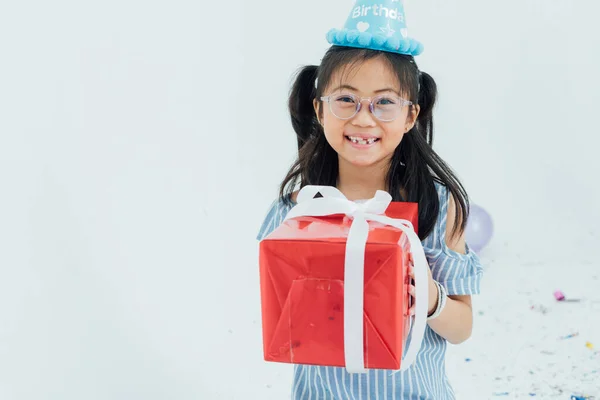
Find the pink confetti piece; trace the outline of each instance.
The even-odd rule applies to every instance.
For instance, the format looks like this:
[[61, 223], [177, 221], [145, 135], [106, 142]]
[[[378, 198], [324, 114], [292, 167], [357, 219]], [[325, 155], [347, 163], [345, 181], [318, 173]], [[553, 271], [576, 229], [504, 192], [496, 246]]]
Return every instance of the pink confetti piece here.
[[559, 290], [557, 290], [554, 292], [554, 296], [557, 301], [561, 301], [565, 300], [565, 296], [563, 292]]

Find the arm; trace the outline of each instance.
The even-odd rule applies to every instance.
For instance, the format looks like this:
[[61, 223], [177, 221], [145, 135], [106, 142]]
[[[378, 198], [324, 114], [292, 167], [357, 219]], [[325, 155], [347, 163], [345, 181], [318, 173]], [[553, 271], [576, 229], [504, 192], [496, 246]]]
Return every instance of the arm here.
[[[436, 318], [428, 322], [431, 329], [453, 344], [459, 344], [465, 341], [471, 336], [473, 324], [473, 318], [470, 294], [462, 296], [448, 296], [447, 303], [441, 314]], [[446, 227], [446, 242], [449, 248], [454, 251], [461, 254], [465, 254], [466, 250], [464, 233], [458, 233], [454, 236], [451, 235], [455, 220], [455, 204], [453, 196], [449, 196], [448, 213]], [[429, 287], [430, 298], [429, 301], [429, 309], [430, 313], [436, 308], [438, 291], [430, 274]]]
[[[459, 344], [464, 342], [471, 336], [473, 324], [473, 319], [471, 301], [471, 296], [467, 295], [463, 296], [448, 296], [447, 302], [441, 314], [436, 318], [428, 322], [429, 326], [438, 334], [453, 344]], [[430, 284], [430, 290], [437, 296], [437, 286]], [[432, 312], [436, 306], [437, 299], [436, 298], [430, 311]]]
[[[471, 303], [471, 295], [465, 295], [457, 296], [450, 295], [442, 312], [437, 318], [428, 321], [430, 328], [453, 344], [459, 344], [467, 340], [471, 335], [473, 323], [473, 319]], [[452, 229], [455, 219], [455, 203], [453, 197], [450, 196], [448, 205], [446, 229], [446, 243], [449, 249], [461, 254], [465, 254], [466, 250], [464, 234], [463, 232], [452, 237]], [[428, 313], [430, 316], [437, 307], [438, 293], [438, 289], [432, 277], [431, 270], [428, 271], [429, 281], [429, 290]], [[410, 291], [414, 297], [414, 286]]]

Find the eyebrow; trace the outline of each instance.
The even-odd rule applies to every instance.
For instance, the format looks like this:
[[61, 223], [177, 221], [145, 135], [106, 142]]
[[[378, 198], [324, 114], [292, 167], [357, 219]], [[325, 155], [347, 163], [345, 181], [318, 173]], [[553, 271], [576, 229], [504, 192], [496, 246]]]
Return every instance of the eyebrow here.
[[[354, 91], [359, 91], [358, 89], [352, 86], [344, 84], [345, 85], [341, 85], [335, 88], [333, 91], [336, 91], [340, 89], [346, 89]], [[373, 92], [376, 93], [376, 94], [386, 92], [393, 92], [399, 95], [398, 91], [392, 88], [382, 88], [384, 89], [380, 89]]]

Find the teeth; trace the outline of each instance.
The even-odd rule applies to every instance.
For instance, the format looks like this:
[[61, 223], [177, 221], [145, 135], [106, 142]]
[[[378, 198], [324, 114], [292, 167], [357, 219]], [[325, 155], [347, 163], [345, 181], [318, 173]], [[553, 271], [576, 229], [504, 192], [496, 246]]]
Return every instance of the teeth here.
[[364, 138], [354, 137], [349, 137], [352, 142], [356, 144], [361, 144], [363, 145], [372, 144], [377, 140], [376, 138], [362, 139]]

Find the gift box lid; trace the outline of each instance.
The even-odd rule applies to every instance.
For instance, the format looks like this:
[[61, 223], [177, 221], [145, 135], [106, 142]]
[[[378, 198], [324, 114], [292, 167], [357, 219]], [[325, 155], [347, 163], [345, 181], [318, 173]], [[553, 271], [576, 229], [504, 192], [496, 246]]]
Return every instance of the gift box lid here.
[[[341, 214], [321, 217], [301, 217], [290, 219], [285, 221], [276, 229], [263, 239], [264, 240], [320, 241], [337, 242], [345, 242], [352, 223], [352, 218]], [[416, 233], [418, 233], [418, 204], [406, 202], [391, 202], [385, 213], [386, 216], [391, 218], [408, 220], [412, 223]], [[370, 221], [369, 243], [377, 243], [381, 244], [396, 243], [400, 240], [403, 235], [399, 229], [376, 222]]]

